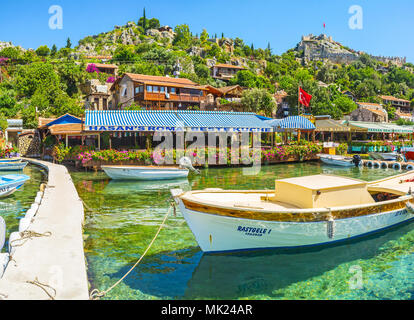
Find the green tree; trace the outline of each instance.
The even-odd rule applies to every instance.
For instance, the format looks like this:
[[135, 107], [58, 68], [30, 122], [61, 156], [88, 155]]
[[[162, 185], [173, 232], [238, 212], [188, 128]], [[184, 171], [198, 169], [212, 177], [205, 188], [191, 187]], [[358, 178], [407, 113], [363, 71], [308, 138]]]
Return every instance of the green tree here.
[[355, 110], [357, 107], [356, 103], [351, 99], [345, 96], [339, 96], [341, 97], [337, 97], [333, 102], [334, 105], [344, 114], [348, 114]]
[[50, 54], [53, 58], [57, 53], [57, 46], [54, 44], [52, 47]]
[[264, 113], [265, 115], [272, 116], [272, 114], [276, 112], [277, 108], [277, 104], [273, 97], [268, 91], [264, 89], [255, 88], [253, 89], [244, 91], [242, 97], [241, 102], [245, 111], [253, 112], [258, 113]]
[[72, 45], [70, 38], [68, 36], [67, 41], [66, 48], [69, 49], [71, 49]]
[[173, 41], [173, 45], [175, 45], [182, 48], [188, 48], [191, 44], [191, 39], [192, 41], [190, 30], [188, 25], [187, 24], [184, 24], [176, 26], [174, 30], [176, 34]]
[[154, 18], [153, 18], [148, 21], [148, 25], [149, 29], [156, 29], [160, 28], [160, 23], [158, 19]]
[[49, 55], [50, 54], [50, 50], [45, 44], [44, 46], [40, 46], [36, 51], [36, 53], [38, 56], [45, 57]]
[[209, 38], [209, 35], [206, 29], [203, 29], [203, 30], [200, 36], [200, 40], [202, 44], [206, 43]]

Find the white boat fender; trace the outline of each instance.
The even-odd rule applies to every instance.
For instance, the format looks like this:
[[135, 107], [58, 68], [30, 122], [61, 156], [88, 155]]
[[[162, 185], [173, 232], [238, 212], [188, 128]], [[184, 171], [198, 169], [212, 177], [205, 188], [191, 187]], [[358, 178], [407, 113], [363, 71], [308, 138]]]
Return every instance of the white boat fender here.
[[2, 278], [6, 270], [8, 264], [10, 260], [10, 256], [9, 253], [0, 253], [0, 279]]
[[414, 170], [414, 165], [410, 164], [409, 163], [406, 167], [406, 170], [410, 171]]
[[335, 235], [336, 228], [336, 224], [334, 219], [331, 213], [329, 214], [329, 218], [327, 222], [327, 235], [329, 239], [334, 239]]
[[401, 170], [401, 164], [400, 163], [396, 163], [393, 165], [393, 169], [397, 170]]
[[381, 166], [379, 162], [375, 161], [374, 163], [373, 161], [373, 167], [376, 168], [380, 168]]
[[28, 230], [29, 227], [31, 223], [31, 219], [27, 218], [24, 218], [20, 220], [19, 225], [19, 232], [21, 233], [27, 230]]
[[0, 215], [0, 253], [4, 245], [6, 236], [6, 226], [5, 221]]
[[13, 243], [21, 239], [20, 233], [18, 232], [14, 232], [10, 234], [9, 240], [8, 251], [11, 257], [12, 256], [13, 256], [15, 252], [16, 248], [16, 246], [13, 246]]
[[380, 165], [382, 169], [387, 169], [388, 167], [388, 163], [386, 162], [381, 162], [381, 164]]
[[37, 212], [33, 209], [30, 209], [26, 212], [25, 217], [26, 218], [32, 220], [35, 216]]
[[38, 196], [43, 197], [44, 193], [45, 192], [39, 191], [37, 194], [37, 198]]
[[33, 203], [30, 209], [32, 209], [36, 212], [37, 212], [39, 208], [39, 204], [37, 203]]
[[40, 205], [42, 200], [42, 197], [38, 195], [35, 199], [35, 203]]

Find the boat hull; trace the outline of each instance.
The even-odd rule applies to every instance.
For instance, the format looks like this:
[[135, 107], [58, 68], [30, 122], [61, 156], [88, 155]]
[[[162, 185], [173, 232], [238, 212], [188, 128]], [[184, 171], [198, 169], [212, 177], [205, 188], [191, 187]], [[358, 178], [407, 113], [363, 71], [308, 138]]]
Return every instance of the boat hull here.
[[109, 177], [114, 180], [140, 180], [144, 181], [163, 180], [169, 180], [187, 178], [189, 174], [189, 170], [183, 169], [167, 168], [145, 167], [117, 167], [103, 166], [102, 168]]
[[20, 171], [24, 169], [28, 164], [28, 162], [11, 162], [7, 163], [7, 162], [5, 163], [0, 163], [0, 171]]
[[25, 183], [27, 181], [30, 179], [28, 176], [22, 175], [10, 175], [8, 176], [4, 176], [0, 178], [1, 183], [0, 184], [0, 198], [4, 198], [11, 195], [12, 194], [22, 187]]
[[324, 163], [328, 165], [338, 166], [347, 167], [355, 167], [355, 164], [350, 160], [337, 159], [329, 157], [320, 157], [320, 160]]
[[344, 219], [339, 219], [335, 221], [305, 222], [294, 222], [264, 221], [227, 217], [190, 210], [179, 200], [180, 209], [186, 221], [202, 250], [207, 253], [214, 253], [236, 251], [278, 248], [293, 248], [328, 244], [366, 235], [391, 227], [398, 224], [414, 220], [414, 215], [405, 209], [401, 209], [377, 214]]

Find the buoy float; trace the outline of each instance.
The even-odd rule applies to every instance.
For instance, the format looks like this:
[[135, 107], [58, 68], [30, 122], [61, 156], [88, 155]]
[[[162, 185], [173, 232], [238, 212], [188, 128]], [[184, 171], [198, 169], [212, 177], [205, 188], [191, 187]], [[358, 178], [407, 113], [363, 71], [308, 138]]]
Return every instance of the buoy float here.
[[374, 163], [373, 161], [373, 167], [376, 168], [380, 168], [381, 166], [379, 162], [375, 161]]
[[383, 169], [387, 169], [388, 167], [388, 163], [386, 162], [381, 162], [380, 167]]
[[393, 169], [397, 170], [401, 170], [401, 164], [400, 163], [396, 163], [393, 165]]
[[30, 209], [26, 212], [25, 217], [26, 218], [32, 220], [35, 216], [37, 212], [33, 209]]
[[14, 240], [15, 241], [21, 239], [20, 233], [18, 232], [12, 232], [9, 238], [9, 242], [8, 251], [11, 257], [12, 256], [13, 256], [15, 252], [16, 248], [17, 247], [13, 247]]
[[21, 233], [27, 230], [29, 227], [31, 223], [31, 219], [25, 218], [24, 218], [20, 220], [19, 227], [19, 232]]
[[4, 274], [8, 264], [10, 260], [10, 256], [9, 253], [0, 253], [0, 279], [2, 278]]
[[373, 162], [369, 160], [365, 162], [365, 163], [367, 167], [372, 167], [373, 166]]
[[6, 236], [6, 226], [5, 221], [0, 215], [0, 253], [4, 245]]
[[406, 170], [410, 170], [408, 171], [414, 170], [414, 165], [410, 164], [409, 163], [406, 167]]

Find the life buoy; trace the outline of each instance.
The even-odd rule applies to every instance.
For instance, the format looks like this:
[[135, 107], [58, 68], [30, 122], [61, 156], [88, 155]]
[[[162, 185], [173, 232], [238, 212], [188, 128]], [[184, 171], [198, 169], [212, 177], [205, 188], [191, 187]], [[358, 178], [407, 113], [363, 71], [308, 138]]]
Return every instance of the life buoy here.
[[400, 163], [396, 163], [393, 165], [393, 169], [397, 170], [401, 170], [401, 164]]
[[373, 161], [373, 167], [376, 168], [380, 168], [381, 166], [379, 162], [375, 161], [374, 163]]
[[369, 160], [365, 162], [365, 163], [367, 167], [372, 167], [373, 166], [373, 162]]
[[406, 170], [410, 170], [408, 171], [414, 170], [414, 165], [410, 164], [409, 163], [406, 167]]

